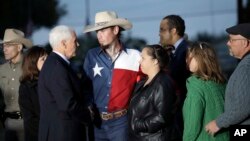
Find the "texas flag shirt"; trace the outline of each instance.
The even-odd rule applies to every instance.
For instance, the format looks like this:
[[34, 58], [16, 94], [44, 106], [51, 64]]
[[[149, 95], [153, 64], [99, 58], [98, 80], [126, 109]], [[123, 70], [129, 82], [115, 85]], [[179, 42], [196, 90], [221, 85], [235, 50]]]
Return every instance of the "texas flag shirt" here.
[[93, 90], [93, 100], [100, 112], [114, 112], [123, 109], [127, 109], [129, 101], [135, 85], [139, 76], [139, 69], [140, 51], [133, 49], [128, 49], [124, 48], [113, 63], [111, 57], [107, 54], [99, 47], [98, 48], [90, 49], [87, 54], [85, 58], [84, 65], [84, 70], [88, 77], [92, 80]]

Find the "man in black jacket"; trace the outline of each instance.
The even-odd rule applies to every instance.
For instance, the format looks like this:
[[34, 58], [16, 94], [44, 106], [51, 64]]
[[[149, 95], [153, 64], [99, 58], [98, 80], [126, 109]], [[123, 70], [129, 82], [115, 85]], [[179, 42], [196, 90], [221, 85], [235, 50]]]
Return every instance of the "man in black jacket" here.
[[186, 80], [190, 74], [186, 66], [186, 52], [188, 47], [188, 43], [184, 37], [185, 33], [185, 23], [183, 19], [180, 16], [176, 15], [169, 15], [165, 17], [161, 20], [160, 27], [160, 34], [159, 32], [160, 40], [160, 44], [164, 47], [173, 46], [172, 53], [168, 69], [171, 77], [175, 81], [177, 89], [176, 92], [177, 97], [176, 106], [176, 121], [174, 126], [177, 130], [173, 132], [175, 133], [179, 133], [175, 136], [178, 138], [173, 140], [181, 140], [182, 138], [183, 129], [182, 110], [182, 106], [187, 92], [186, 87]]
[[40, 113], [39, 136], [39, 141], [85, 141], [85, 127], [83, 123], [89, 119], [89, 113], [87, 109], [84, 105], [82, 89], [81, 88], [81, 84], [77, 76], [70, 67], [70, 63], [68, 59], [72, 58], [75, 54], [76, 49], [79, 44], [76, 39], [76, 35], [75, 31], [71, 28], [67, 26], [57, 26], [50, 31], [49, 38], [50, 44], [52, 47], [53, 51], [47, 58], [40, 73], [38, 84], [38, 90], [40, 106]]

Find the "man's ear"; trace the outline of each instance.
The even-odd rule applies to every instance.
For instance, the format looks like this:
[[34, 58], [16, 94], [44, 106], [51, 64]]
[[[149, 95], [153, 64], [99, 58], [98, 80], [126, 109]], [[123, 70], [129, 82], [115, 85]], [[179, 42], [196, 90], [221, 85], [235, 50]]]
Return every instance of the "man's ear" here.
[[62, 39], [61, 44], [65, 49], [67, 48], [66, 41], [67, 40], [63, 40]]
[[158, 60], [156, 59], [154, 59], [154, 65], [157, 65], [158, 64]]
[[172, 28], [170, 32], [172, 33], [170, 34], [177, 34], [177, 32], [176, 28]]
[[245, 43], [244, 41], [244, 46], [249, 47], [250, 43], [249, 39], [248, 41], [247, 39]]
[[21, 44], [19, 45], [18, 46], [18, 50], [19, 52], [22, 51], [23, 47], [23, 45]]
[[113, 29], [114, 34], [118, 35], [116, 34], [118, 34], [120, 29], [119, 26], [115, 26]]

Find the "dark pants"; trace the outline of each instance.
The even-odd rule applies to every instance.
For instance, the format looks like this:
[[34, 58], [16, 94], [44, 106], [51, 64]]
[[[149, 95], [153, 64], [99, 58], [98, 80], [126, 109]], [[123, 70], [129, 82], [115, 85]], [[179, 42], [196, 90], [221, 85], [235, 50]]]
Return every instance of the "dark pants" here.
[[178, 102], [176, 106], [176, 110], [174, 116], [174, 120], [172, 128], [171, 141], [182, 141], [183, 132], [184, 126], [183, 118], [182, 109], [185, 98], [184, 96], [181, 96], [176, 99], [180, 98], [179, 99]]

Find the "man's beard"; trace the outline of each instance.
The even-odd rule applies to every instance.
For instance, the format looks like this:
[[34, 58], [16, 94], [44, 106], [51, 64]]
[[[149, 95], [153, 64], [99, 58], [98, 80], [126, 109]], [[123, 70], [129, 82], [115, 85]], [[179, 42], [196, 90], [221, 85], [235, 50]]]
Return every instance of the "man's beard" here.
[[114, 44], [114, 42], [112, 42], [108, 44], [104, 44], [100, 43], [100, 47], [103, 49], [107, 49], [113, 46]]
[[102, 49], [106, 49], [109, 48], [110, 45], [107, 44], [107, 45], [100, 44], [100, 46]]

